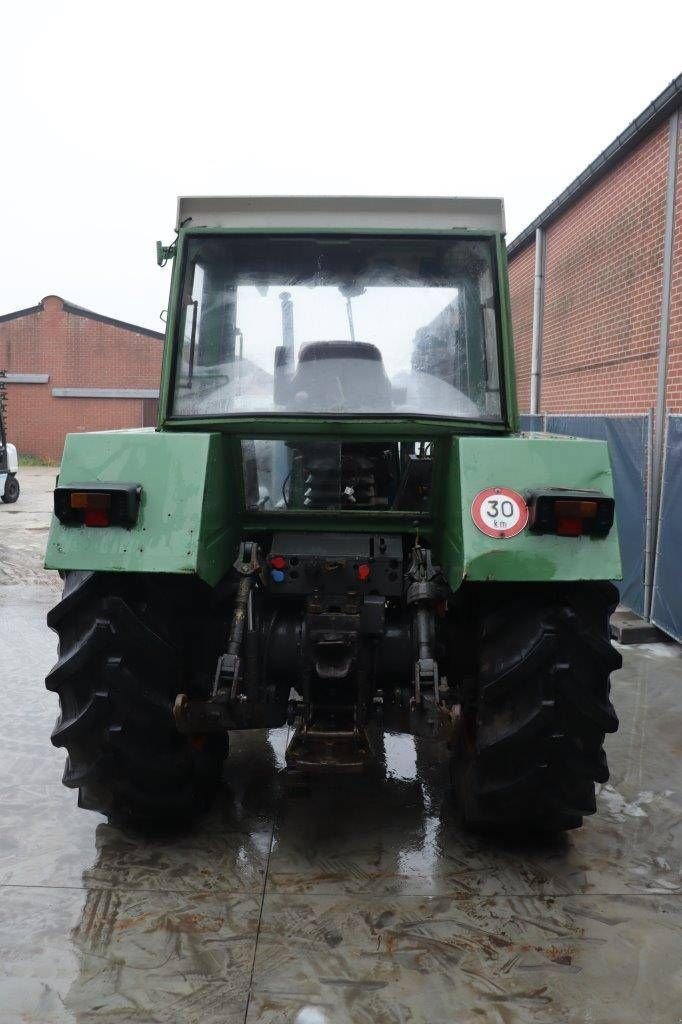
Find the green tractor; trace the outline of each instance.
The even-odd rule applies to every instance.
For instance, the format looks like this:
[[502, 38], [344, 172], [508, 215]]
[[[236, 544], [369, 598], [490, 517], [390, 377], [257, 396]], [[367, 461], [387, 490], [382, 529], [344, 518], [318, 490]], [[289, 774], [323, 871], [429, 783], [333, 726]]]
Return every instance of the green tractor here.
[[51, 740], [68, 751], [63, 783], [79, 790], [79, 805], [140, 824], [181, 824], [207, 805], [219, 784], [231, 731], [291, 726], [287, 768], [326, 786], [325, 773], [363, 770], [377, 755], [384, 730], [448, 741], [453, 789], [466, 824], [554, 830], [576, 828], [595, 808], [595, 783], [609, 779], [602, 740], [619, 724], [609, 697], [609, 675], [622, 661], [609, 642], [608, 619], [617, 601], [620, 561], [608, 451], [602, 442], [519, 433], [501, 200], [493, 199], [227, 198], [181, 198], [174, 244], [157, 247], [159, 262], [174, 261], [157, 428], [68, 435], [57, 486], [46, 564], [64, 576], [64, 595], [47, 620], [59, 636], [59, 659], [45, 681], [62, 708]]

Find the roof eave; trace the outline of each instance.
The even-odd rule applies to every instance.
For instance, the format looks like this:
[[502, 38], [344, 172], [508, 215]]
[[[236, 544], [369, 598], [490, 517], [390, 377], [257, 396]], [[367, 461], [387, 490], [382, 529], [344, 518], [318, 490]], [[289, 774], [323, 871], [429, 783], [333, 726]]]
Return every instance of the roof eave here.
[[590, 188], [630, 151], [657, 128], [682, 102], [682, 73], [628, 125], [588, 166], [583, 172], [518, 235], [509, 244], [507, 250], [509, 258], [515, 256], [533, 240], [537, 229], [545, 227]]

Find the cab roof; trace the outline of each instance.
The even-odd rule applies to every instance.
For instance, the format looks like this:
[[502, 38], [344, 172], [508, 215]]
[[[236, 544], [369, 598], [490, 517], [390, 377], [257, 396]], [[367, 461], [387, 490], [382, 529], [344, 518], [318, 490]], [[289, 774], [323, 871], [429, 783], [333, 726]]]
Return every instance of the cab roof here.
[[263, 229], [289, 229], [310, 231], [327, 229], [412, 231], [427, 230], [445, 231], [461, 229], [489, 231], [503, 234], [506, 230], [503, 199], [487, 197], [437, 197], [303, 196], [190, 196], [178, 198], [177, 226], [216, 228], [236, 230]]

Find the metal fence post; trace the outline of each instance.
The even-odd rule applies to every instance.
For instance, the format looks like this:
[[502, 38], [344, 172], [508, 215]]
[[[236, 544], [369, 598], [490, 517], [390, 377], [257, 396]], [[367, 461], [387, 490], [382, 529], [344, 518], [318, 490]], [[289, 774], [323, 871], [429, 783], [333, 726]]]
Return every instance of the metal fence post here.
[[539, 413], [541, 392], [541, 371], [544, 305], [545, 259], [545, 229], [538, 227], [535, 233], [535, 266], [532, 333], [530, 414], [535, 414]]
[[[652, 454], [651, 494], [651, 543], [649, 549], [649, 557], [653, 562], [648, 566], [647, 577], [650, 581], [654, 575], [653, 561], [656, 555], [661, 503], [660, 503], [665, 440], [665, 425], [670, 309], [675, 202], [679, 125], [679, 110], [675, 110], [669, 119], [669, 143], [667, 179], [660, 325], [656, 400], [654, 410]], [[647, 596], [648, 602], [645, 608], [645, 618], [650, 619], [652, 590], [649, 586]]]

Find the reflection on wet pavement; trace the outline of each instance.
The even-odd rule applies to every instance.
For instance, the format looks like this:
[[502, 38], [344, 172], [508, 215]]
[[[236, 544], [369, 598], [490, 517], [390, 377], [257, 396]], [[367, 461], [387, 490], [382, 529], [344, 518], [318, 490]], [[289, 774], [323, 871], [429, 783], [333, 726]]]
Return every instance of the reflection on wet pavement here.
[[42, 679], [54, 659], [54, 639], [43, 624], [55, 590], [37, 585], [0, 587], [0, 630], [4, 683], [0, 831], [0, 1024], [138, 1024], [230, 1024], [234, 1021], [304, 1024], [471, 1024], [612, 1024], [678, 1022], [682, 1015], [682, 906], [679, 718], [682, 701], [682, 659], [661, 657], [656, 650], [625, 650], [625, 668], [614, 678], [614, 699], [621, 718], [621, 731], [607, 741], [612, 778], [599, 795], [600, 813], [577, 832], [546, 841], [476, 837], [462, 833], [448, 795], [444, 751], [400, 734], [385, 737], [383, 761], [372, 775], [291, 787], [282, 773], [286, 731], [235, 735], [218, 804], [189, 834], [150, 840], [111, 825], [98, 815], [76, 809], [74, 794], [60, 786], [63, 757], [48, 741], [57, 708]]

